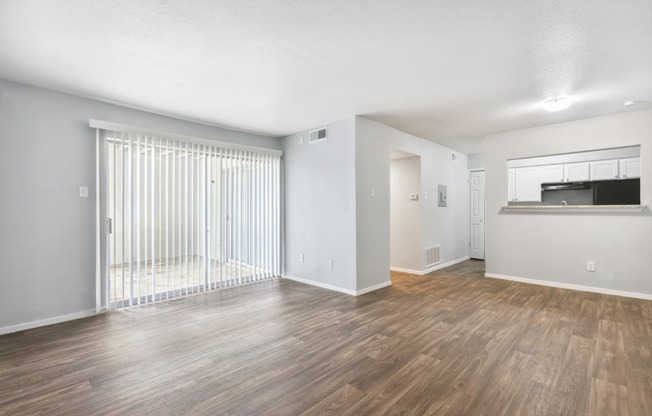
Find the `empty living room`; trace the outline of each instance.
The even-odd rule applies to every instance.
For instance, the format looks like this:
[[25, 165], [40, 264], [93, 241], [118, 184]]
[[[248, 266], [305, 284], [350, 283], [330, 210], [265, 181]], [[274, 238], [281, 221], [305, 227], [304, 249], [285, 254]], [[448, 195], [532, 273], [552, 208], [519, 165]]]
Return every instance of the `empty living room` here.
[[652, 416], [652, 68], [652, 1], [550, 1], [341, 1], [159, 0], [95, 2], [82, 1], [2, 0], [0, 8], [0, 415], [361, 415], [510, 416], [521, 415]]

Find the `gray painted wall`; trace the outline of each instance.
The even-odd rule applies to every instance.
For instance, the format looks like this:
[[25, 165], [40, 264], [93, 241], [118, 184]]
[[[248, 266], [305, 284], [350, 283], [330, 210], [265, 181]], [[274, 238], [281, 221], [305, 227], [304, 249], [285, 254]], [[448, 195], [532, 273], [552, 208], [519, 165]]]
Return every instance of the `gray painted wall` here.
[[[285, 274], [314, 282], [352, 291], [356, 291], [356, 259], [355, 162], [355, 117], [328, 125], [328, 140], [308, 144], [308, 132], [302, 132], [283, 138], [285, 200]], [[327, 269], [328, 260], [333, 260], [333, 269]], [[304, 263], [300, 262], [300, 255], [304, 254]], [[305, 138], [301, 145], [301, 137]]]
[[[434, 143], [399, 131], [363, 117], [356, 117], [356, 176], [357, 192], [356, 201], [357, 223], [357, 282], [358, 290], [389, 282], [390, 252], [390, 152], [392, 148], [421, 156], [421, 194], [428, 193], [430, 198], [421, 200], [422, 214], [422, 247], [441, 244], [442, 264], [468, 257], [468, 176], [466, 156]], [[439, 184], [448, 186], [448, 207], [437, 207], [437, 188]], [[375, 189], [375, 197], [370, 196], [370, 188]], [[457, 159], [451, 158], [454, 152]]]
[[[421, 161], [419, 156], [390, 161], [390, 267], [421, 271], [424, 265], [424, 259], [422, 253], [422, 232], [421, 201], [423, 197], [421, 193]], [[419, 194], [419, 200], [411, 200], [411, 194]]]
[[[652, 205], [652, 110], [645, 110], [487, 136], [478, 150], [486, 154], [486, 269], [488, 273], [647, 294], [652, 294], [652, 213], [648, 210], [641, 214], [559, 214], [555, 215], [533, 214], [501, 214], [501, 207], [507, 204], [507, 178], [506, 161], [510, 159], [641, 144], [641, 204]], [[586, 272], [586, 260], [595, 260], [596, 272]]]
[[[314, 282], [350, 291], [359, 291], [389, 282], [390, 254], [390, 150], [394, 148], [421, 156], [421, 194], [428, 191], [432, 198], [421, 200], [422, 246], [442, 244], [442, 263], [468, 256], [467, 164], [465, 155], [457, 154], [457, 160], [451, 160], [453, 151], [426, 140], [409, 135], [362, 117], [356, 117], [328, 125], [328, 140], [314, 144], [300, 143], [300, 136], [307, 140], [307, 131], [283, 138], [285, 177], [285, 274]], [[437, 208], [436, 192], [438, 184], [448, 184], [449, 204], [447, 208]], [[334, 261], [334, 269], [329, 271], [325, 265], [330, 258]], [[298, 261], [303, 252], [305, 262]]]
[[[91, 118], [222, 141], [279, 149], [279, 139], [248, 134], [179, 120], [61, 93], [0, 80], [0, 200], [0, 329], [36, 321], [95, 309], [95, 131], [87, 126]], [[89, 198], [79, 198], [78, 187], [89, 186]]]

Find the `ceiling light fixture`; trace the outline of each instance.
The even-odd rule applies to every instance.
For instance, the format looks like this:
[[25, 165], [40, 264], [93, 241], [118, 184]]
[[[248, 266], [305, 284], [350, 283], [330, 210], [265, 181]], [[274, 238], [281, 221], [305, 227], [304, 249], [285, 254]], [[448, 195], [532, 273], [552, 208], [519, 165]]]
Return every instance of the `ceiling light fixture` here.
[[636, 102], [632, 100], [629, 100], [624, 102], [624, 107], [628, 107], [636, 104]]
[[569, 97], [560, 97], [546, 101], [541, 105], [544, 110], [551, 112], [555, 112], [563, 110], [569, 107], [573, 100]]

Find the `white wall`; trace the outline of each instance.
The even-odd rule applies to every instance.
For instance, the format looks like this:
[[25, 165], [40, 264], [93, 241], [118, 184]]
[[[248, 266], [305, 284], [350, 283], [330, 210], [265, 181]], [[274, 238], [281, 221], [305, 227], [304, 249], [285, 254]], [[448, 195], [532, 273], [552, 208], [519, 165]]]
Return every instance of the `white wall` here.
[[[281, 148], [278, 139], [242, 133], [179, 120], [74, 96], [0, 80], [0, 215], [0, 331], [34, 322], [88, 311], [95, 308], [95, 130], [88, 128], [88, 120], [92, 118], [199, 137], [271, 148]], [[89, 198], [79, 198], [78, 187], [89, 186]]]
[[[503, 133], [487, 136], [478, 150], [486, 154], [486, 273], [516, 277], [543, 280], [550, 282], [585, 286], [652, 295], [652, 213], [648, 210], [639, 214], [501, 214], [501, 207], [507, 204], [506, 160], [510, 159], [641, 144], [641, 204], [652, 205], [652, 110], [640, 111], [567, 123]], [[586, 272], [586, 260], [595, 260], [596, 272]]]
[[[389, 280], [390, 256], [390, 161], [389, 156], [392, 148], [421, 156], [421, 194], [428, 192], [430, 198], [421, 200], [422, 214], [422, 247], [441, 244], [442, 264], [468, 258], [468, 182], [467, 160], [465, 155], [456, 153], [457, 159], [451, 158], [454, 151], [434, 143], [399, 131], [363, 117], [356, 117], [356, 182], [357, 192], [356, 201], [357, 223], [357, 280], [358, 290], [383, 284]], [[436, 195], [439, 184], [448, 186], [448, 207], [438, 207]], [[370, 188], [375, 189], [375, 197], [370, 196]]]
[[[285, 200], [285, 275], [346, 291], [356, 291], [356, 285], [355, 148], [355, 118], [351, 118], [328, 125], [328, 140], [308, 144], [308, 132], [302, 132], [283, 138]], [[328, 260], [333, 260], [333, 269], [327, 269]], [[304, 254], [304, 263], [300, 262], [300, 255]], [[301, 145], [301, 137], [305, 138]]]
[[[390, 161], [390, 267], [418, 271], [423, 270], [424, 262], [422, 246], [422, 229], [421, 206], [421, 162], [420, 157], [411, 157]], [[419, 200], [411, 200], [411, 194], [419, 194]]]
[[470, 170], [483, 170], [485, 167], [485, 155], [483, 154], [475, 153], [473, 154], [468, 154], [467, 157], [468, 158], [467, 163], [467, 168]]

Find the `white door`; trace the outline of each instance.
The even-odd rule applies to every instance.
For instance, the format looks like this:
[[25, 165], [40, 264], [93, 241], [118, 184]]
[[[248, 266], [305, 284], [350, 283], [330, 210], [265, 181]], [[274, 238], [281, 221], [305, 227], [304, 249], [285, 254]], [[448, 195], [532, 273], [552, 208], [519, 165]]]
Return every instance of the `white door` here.
[[484, 226], [485, 212], [485, 187], [484, 185], [485, 171], [474, 171], [470, 173], [470, 257], [476, 259], [484, 259], [484, 234], [485, 230]]

